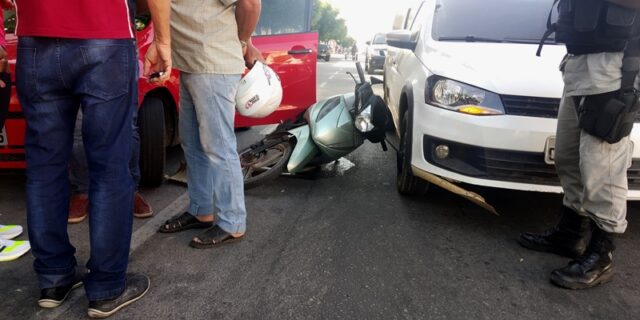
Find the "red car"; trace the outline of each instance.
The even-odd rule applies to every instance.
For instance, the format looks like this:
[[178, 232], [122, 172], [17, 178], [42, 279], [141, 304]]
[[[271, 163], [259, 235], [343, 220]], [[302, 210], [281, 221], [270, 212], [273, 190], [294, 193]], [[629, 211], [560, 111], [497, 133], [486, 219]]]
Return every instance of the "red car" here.
[[[258, 125], [271, 124], [294, 118], [316, 101], [316, 58], [318, 43], [318, 34], [310, 31], [312, 8], [312, 0], [304, 0], [291, 2], [278, 0], [263, 0], [263, 11], [253, 39], [254, 45], [261, 50], [267, 62], [280, 76], [283, 87], [283, 98], [281, 106], [267, 118], [253, 119], [236, 115], [235, 127], [248, 127]], [[146, 78], [139, 77], [139, 98], [138, 121], [141, 140], [140, 163], [143, 185], [157, 186], [163, 181], [166, 147], [179, 144], [178, 127], [178, 96], [179, 72], [174, 70], [169, 81], [160, 86], [149, 84]], [[9, 111], [5, 126], [0, 133], [0, 170], [25, 168], [24, 141], [25, 121], [13, 87]], [[148, 15], [142, 15], [136, 18], [136, 38], [140, 56], [144, 56], [153, 38], [153, 26]], [[7, 34], [7, 51], [12, 71], [15, 66], [17, 39], [12, 33], [15, 22], [14, 15], [4, 14], [8, 18], [5, 22]], [[139, 60], [140, 68], [143, 61]]]

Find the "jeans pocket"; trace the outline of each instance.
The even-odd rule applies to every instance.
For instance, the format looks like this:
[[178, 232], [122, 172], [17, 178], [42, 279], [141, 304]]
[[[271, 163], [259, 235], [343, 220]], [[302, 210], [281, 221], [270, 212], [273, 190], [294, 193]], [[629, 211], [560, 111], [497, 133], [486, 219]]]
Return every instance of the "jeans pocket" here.
[[16, 88], [18, 95], [30, 101], [36, 100], [39, 96], [38, 92], [37, 79], [36, 52], [36, 48], [32, 48], [18, 47], [17, 50], [16, 77]]
[[132, 60], [130, 52], [133, 48], [123, 45], [98, 45], [94, 46], [82, 46], [81, 50], [87, 72], [83, 80], [84, 93], [106, 101], [113, 99], [128, 93], [131, 87], [132, 73], [130, 69], [134, 64]]

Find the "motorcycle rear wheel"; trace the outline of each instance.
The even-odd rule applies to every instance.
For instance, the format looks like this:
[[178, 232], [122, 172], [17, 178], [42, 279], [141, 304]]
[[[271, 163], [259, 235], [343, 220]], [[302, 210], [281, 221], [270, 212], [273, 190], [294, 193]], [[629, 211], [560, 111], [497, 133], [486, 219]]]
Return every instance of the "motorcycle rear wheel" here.
[[[279, 140], [269, 142], [264, 140], [243, 150], [239, 153], [245, 189], [250, 189], [261, 185], [278, 177], [284, 170], [286, 164], [291, 156], [293, 148], [290, 141], [283, 141]], [[256, 150], [264, 148], [261, 152]], [[265, 143], [270, 145], [265, 147]]]

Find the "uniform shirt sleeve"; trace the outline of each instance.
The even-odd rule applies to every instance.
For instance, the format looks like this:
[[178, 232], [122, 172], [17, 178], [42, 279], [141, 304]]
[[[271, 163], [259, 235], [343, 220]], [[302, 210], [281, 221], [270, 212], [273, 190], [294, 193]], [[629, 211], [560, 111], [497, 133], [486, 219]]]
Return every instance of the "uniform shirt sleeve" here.
[[238, 1], [236, 0], [220, 0], [221, 3], [226, 7], [230, 6], [236, 3]]

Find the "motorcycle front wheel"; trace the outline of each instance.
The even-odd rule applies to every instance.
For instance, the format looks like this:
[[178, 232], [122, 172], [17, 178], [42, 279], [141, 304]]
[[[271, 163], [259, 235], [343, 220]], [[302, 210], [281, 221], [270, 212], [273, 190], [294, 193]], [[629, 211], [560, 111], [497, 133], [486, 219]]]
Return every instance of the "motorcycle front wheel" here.
[[243, 150], [239, 153], [244, 183], [244, 188], [248, 189], [256, 187], [276, 178], [282, 173], [291, 155], [293, 148], [290, 141], [267, 141], [263, 140], [259, 143], [251, 146]]

